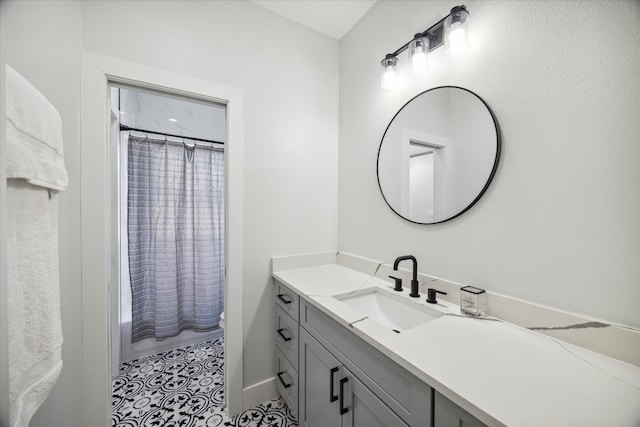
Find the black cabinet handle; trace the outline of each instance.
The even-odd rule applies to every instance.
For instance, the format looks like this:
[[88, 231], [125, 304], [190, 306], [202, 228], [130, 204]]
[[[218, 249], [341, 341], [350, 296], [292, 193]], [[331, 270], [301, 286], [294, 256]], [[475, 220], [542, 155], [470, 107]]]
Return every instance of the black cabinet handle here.
[[340, 415], [343, 415], [348, 412], [348, 408], [344, 408], [344, 384], [348, 382], [349, 378], [342, 378], [340, 381], [340, 404], [339, 402], [340, 408]]
[[334, 379], [335, 373], [337, 373], [339, 369], [338, 367], [335, 367], [330, 370], [330, 402], [334, 402], [334, 401], [338, 400], [338, 396], [333, 394], [334, 386]]
[[278, 294], [277, 297], [279, 299], [285, 304], [289, 304], [293, 302], [293, 300], [286, 294]]
[[288, 388], [291, 387], [292, 383], [287, 384], [283, 379], [281, 375], [287, 371], [280, 371], [282, 372], [278, 372], [277, 375], [280, 381], [284, 387], [284, 388]]
[[293, 338], [291, 337], [286, 337], [283, 333], [283, 332], [285, 329], [286, 328], [281, 328], [277, 330], [277, 332], [280, 336], [285, 342], [289, 341]]

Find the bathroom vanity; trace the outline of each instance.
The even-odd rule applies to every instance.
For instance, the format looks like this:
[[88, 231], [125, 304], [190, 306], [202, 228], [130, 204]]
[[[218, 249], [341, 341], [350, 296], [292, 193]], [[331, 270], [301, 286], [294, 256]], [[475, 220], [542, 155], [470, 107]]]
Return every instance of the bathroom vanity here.
[[640, 369], [496, 319], [480, 319], [461, 315], [457, 305], [444, 301], [427, 305], [425, 288], [420, 298], [410, 298], [408, 290], [394, 293], [392, 282], [335, 263], [274, 271], [276, 323], [276, 387], [302, 426], [438, 426], [577, 426], [600, 425], [635, 426], [640, 423]]
[[[389, 358], [339, 324], [303, 299], [294, 291], [278, 282], [276, 298], [277, 334], [276, 340], [278, 389], [301, 424], [307, 426], [429, 426], [435, 413], [433, 406], [438, 409], [438, 425], [459, 425], [460, 420], [469, 426], [479, 426], [483, 424], [433, 389]], [[298, 320], [287, 313], [300, 315]]]

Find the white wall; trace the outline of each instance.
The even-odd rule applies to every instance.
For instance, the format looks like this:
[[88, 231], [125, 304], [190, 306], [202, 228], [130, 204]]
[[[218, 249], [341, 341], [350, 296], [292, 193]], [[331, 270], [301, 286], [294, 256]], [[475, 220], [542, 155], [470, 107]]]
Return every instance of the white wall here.
[[[7, 220], [8, 210], [6, 204], [6, 165], [4, 160], [6, 156], [5, 103], [5, 90], [1, 90], [0, 95], [0, 220], [0, 425], [7, 425], [9, 421], [9, 398], [8, 327], [8, 304], [7, 300], [8, 292], [7, 259], [8, 255], [7, 238], [8, 229]], [[0, 3], [0, 87], [5, 88], [6, 72], [5, 50], [2, 43], [7, 37], [4, 3]]]
[[229, 1], [193, 2], [177, 1], [141, 2], [83, 2], [82, 7], [82, 50], [171, 71], [241, 89], [244, 94], [245, 155], [244, 230], [244, 386], [248, 387], [272, 377], [275, 364], [273, 294], [270, 276], [270, 256], [333, 249], [337, 246], [337, 172], [338, 42], [295, 24], [249, 2]]
[[[189, 1], [140, 2], [8, 1], [2, 0], [2, 56], [46, 95], [60, 111], [64, 121], [65, 155], [71, 185], [61, 200], [60, 249], [63, 323], [65, 342], [63, 350], [64, 370], [52, 394], [33, 419], [32, 426], [79, 426], [83, 424], [82, 397], [93, 392], [82, 389], [81, 330], [82, 326], [80, 204], [80, 53], [84, 50], [241, 89], [244, 94], [244, 261], [244, 385], [249, 387], [273, 376], [274, 357], [273, 326], [273, 290], [270, 277], [270, 258], [275, 255], [336, 249], [337, 241], [338, 42], [300, 26], [248, 2], [230, 1]], [[93, 307], [83, 307], [89, 313]]]
[[484, 187], [486, 180], [490, 175], [496, 158], [496, 132], [494, 123], [490, 113], [478, 98], [468, 96], [468, 92], [452, 91], [450, 95], [449, 114], [453, 118], [450, 123], [450, 132], [451, 144], [448, 151], [448, 161], [450, 161], [450, 175], [452, 182], [450, 195], [453, 199], [450, 203], [456, 213], [468, 206], [469, 202], [474, 200]]
[[58, 110], [62, 116], [63, 126], [65, 164], [69, 175], [69, 188], [60, 195], [60, 272], [62, 321], [64, 342], [62, 355], [64, 363], [62, 372], [49, 398], [45, 401], [32, 420], [31, 427], [82, 426], [81, 404], [83, 393], [81, 386], [81, 319], [80, 246], [80, 144], [79, 140], [80, 88], [80, 4], [75, 1], [40, 2], [32, 1], [2, 1], [3, 36], [1, 46], [7, 62], [39, 89]]
[[[440, 48], [434, 55], [430, 73], [390, 93], [379, 89], [380, 59], [447, 14], [457, 1], [379, 1], [340, 42], [339, 250], [389, 262], [407, 253], [417, 256], [420, 271], [457, 282], [473, 284], [497, 292], [639, 328], [640, 228], [640, 142], [640, 54], [640, 4], [636, 1], [605, 2], [481, 1], [465, 1], [470, 12], [471, 52], [460, 58], [448, 58]], [[469, 211], [451, 222], [428, 226], [412, 224], [400, 219], [386, 206], [377, 187], [375, 171], [377, 149], [386, 125], [403, 102], [425, 89], [442, 85], [458, 85], [474, 91], [494, 109], [504, 139], [501, 164], [487, 194]]]

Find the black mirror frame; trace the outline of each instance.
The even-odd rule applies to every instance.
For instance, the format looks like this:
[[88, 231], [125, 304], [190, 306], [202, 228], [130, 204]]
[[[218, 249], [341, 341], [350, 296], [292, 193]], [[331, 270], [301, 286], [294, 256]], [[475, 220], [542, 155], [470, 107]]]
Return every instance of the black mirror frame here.
[[[381, 139], [378, 151], [376, 166], [376, 172], [378, 184], [382, 197], [389, 208], [397, 215], [405, 220], [415, 224], [428, 225], [440, 224], [451, 220], [458, 217], [469, 210], [486, 192], [496, 173], [500, 159], [502, 146], [500, 130], [497, 119], [493, 111], [489, 106], [479, 95], [468, 89], [456, 86], [439, 86], [421, 92], [410, 99], [395, 113], [386, 128]], [[493, 121], [496, 133], [496, 153], [493, 166], [490, 174], [484, 186], [478, 194], [464, 209], [452, 216], [440, 221], [428, 223], [414, 221], [402, 215], [393, 208], [385, 196], [380, 181], [380, 174], [379, 170], [380, 166], [380, 155], [384, 139], [391, 125], [400, 112], [415, 99], [428, 92], [438, 89], [447, 89], [445, 88], [459, 89], [469, 93], [482, 102], [489, 112]]]

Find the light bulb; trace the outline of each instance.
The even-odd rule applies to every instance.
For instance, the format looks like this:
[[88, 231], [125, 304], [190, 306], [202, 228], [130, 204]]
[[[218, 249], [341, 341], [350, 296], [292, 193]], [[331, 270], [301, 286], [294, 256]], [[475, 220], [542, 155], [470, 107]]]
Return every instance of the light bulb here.
[[428, 69], [428, 64], [426, 55], [423, 53], [419, 53], [421, 54], [414, 55], [412, 58], [412, 69], [415, 74], [421, 74], [427, 71]]
[[429, 47], [429, 39], [420, 35], [422, 34], [416, 34], [414, 38], [410, 43], [409, 48], [409, 52], [411, 67], [414, 74], [424, 74], [428, 69], [428, 60], [427, 55]]
[[393, 89], [398, 86], [398, 82], [396, 70], [397, 58], [390, 55], [388, 55], [380, 62], [383, 68], [383, 72], [381, 76], [381, 85], [382, 89], [388, 90]]
[[387, 90], [396, 88], [398, 85], [397, 75], [395, 70], [391, 67], [390, 67], [384, 71], [382, 77], [382, 88]]
[[458, 23], [456, 23], [451, 26], [451, 31], [449, 35], [449, 52], [452, 54], [457, 54], [464, 51], [468, 49], [469, 46], [465, 28]]
[[468, 21], [468, 12], [464, 6], [452, 8], [450, 16], [445, 21], [445, 49], [450, 55], [455, 55], [465, 51], [469, 48]]

